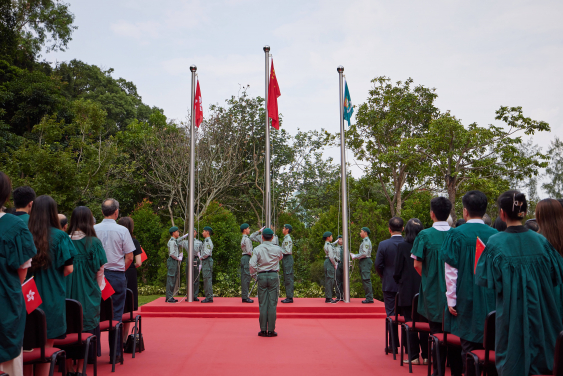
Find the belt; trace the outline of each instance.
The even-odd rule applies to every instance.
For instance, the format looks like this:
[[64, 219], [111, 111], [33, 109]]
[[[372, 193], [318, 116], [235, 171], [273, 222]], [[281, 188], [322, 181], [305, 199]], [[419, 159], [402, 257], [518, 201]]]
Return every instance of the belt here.
[[258, 274], [269, 273], [276, 273], [279, 271], [277, 270], [268, 270], [270, 271], [266, 271], [258, 272]]
[[246, 253], [241, 255], [243, 256], [247, 256], [251, 257], [251, 255]]
[[287, 256], [291, 256], [293, 254], [283, 254], [283, 257]]

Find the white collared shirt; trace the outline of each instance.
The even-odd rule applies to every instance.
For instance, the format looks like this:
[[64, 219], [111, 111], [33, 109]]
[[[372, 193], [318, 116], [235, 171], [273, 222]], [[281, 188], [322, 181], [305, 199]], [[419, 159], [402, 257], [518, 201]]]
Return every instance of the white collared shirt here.
[[[448, 231], [452, 228], [451, 227], [446, 221], [438, 221], [433, 223], [432, 227], [439, 231]], [[412, 254], [411, 253], [411, 258], [415, 260], [417, 260], [416, 256], [415, 256]]]

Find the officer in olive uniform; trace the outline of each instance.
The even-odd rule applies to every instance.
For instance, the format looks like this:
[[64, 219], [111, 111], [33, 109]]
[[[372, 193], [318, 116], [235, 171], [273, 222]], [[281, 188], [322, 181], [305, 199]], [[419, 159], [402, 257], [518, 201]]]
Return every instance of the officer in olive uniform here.
[[371, 258], [372, 244], [369, 238], [370, 229], [366, 227], [361, 228], [360, 235], [363, 239], [360, 245], [359, 254], [351, 254], [352, 259], [360, 259], [359, 264], [360, 272], [362, 280], [362, 284], [365, 292], [366, 300], [362, 301], [362, 303], [374, 303], [373, 296], [373, 290], [371, 280], [371, 269], [373, 265], [373, 262]]
[[241, 294], [243, 303], [253, 303], [254, 301], [249, 298], [249, 289], [251, 277], [249, 269], [249, 260], [252, 255], [253, 251], [253, 247], [252, 242], [249, 237], [250, 232], [250, 228], [247, 223], [243, 223], [240, 228], [242, 235], [241, 243], [242, 255], [240, 263], [241, 279]]
[[337, 240], [333, 243], [336, 253], [335, 257], [338, 264], [338, 267], [336, 271], [337, 301], [343, 301], [343, 262], [344, 254], [343, 256], [344, 251], [342, 235], [338, 235]]
[[336, 254], [335, 250], [332, 244], [333, 237], [331, 232], [328, 231], [323, 234], [323, 239], [325, 242], [324, 248], [325, 254], [324, 268], [325, 280], [325, 303], [336, 303], [338, 300], [332, 300], [332, 297], [335, 285], [335, 273], [338, 265], [335, 258]]
[[[199, 291], [201, 268], [201, 263], [199, 257], [203, 243], [198, 239], [196, 238], [197, 234], [197, 231], [194, 227], [194, 241], [193, 258], [192, 263], [186, 261], [186, 287], [190, 282], [188, 279], [188, 272], [190, 265], [193, 269], [193, 301], [199, 301], [198, 297]], [[184, 240], [179, 243], [189, 253], [189, 240]], [[183, 238], [187, 236], [185, 234]], [[188, 289], [186, 288], [186, 294]], [[188, 301], [186, 298], [186, 302]]]
[[[261, 236], [258, 235], [266, 228], [264, 226], [263, 228], [255, 232], [250, 235], [250, 240], [257, 242], [261, 244], [262, 242], [263, 241]], [[276, 234], [275, 236], [275, 233], [271, 242], [273, 244], [279, 246], [279, 240]]]
[[178, 227], [174, 226], [169, 229], [171, 237], [167, 245], [169, 250], [169, 256], [167, 260], [167, 266], [168, 270], [167, 274], [166, 297], [166, 303], [175, 303], [178, 301], [174, 298], [174, 294], [177, 293], [179, 287], [180, 269], [180, 265], [182, 260], [183, 252], [179, 249], [178, 244], [179, 231]]
[[264, 337], [274, 337], [278, 335], [275, 331], [276, 317], [276, 309], [278, 300], [279, 278], [279, 263], [283, 256], [282, 250], [279, 246], [272, 244], [272, 239], [275, 233], [269, 228], [264, 228], [262, 234], [262, 244], [255, 248], [249, 263], [249, 267], [251, 275], [256, 276], [258, 285], [259, 313], [260, 311], [259, 321], [261, 330], [258, 335]]
[[205, 238], [200, 254], [200, 260], [202, 260], [202, 273], [204, 289], [205, 299], [200, 302], [203, 303], [212, 303], [213, 301], [212, 277], [213, 265], [212, 253], [213, 249], [213, 244], [210, 238], [211, 235], [213, 235], [213, 230], [210, 226], [205, 226], [202, 234]]
[[293, 268], [294, 262], [292, 254], [292, 250], [293, 242], [290, 234], [292, 231], [292, 226], [288, 224], [285, 224], [283, 230], [284, 237], [281, 248], [283, 253], [283, 270], [284, 282], [286, 294], [286, 298], [280, 302], [285, 303], [293, 303], [294, 289], [294, 275]]

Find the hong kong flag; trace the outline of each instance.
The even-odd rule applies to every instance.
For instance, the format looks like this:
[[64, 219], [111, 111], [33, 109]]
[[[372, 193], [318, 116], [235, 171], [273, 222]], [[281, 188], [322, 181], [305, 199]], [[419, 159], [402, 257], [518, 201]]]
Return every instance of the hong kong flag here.
[[104, 288], [102, 291], [102, 298], [104, 301], [106, 300], [115, 293], [115, 291], [108, 281], [104, 276], [105, 287]]
[[267, 102], [268, 115], [272, 120], [271, 126], [278, 130], [279, 130], [279, 123], [278, 106], [277, 99], [281, 94], [274, 69], [273, 60], [272, 61], [270, 75], [270, 79], [268, 89], [268, 104]]
[[203, 119], [203, 114], [202, 101], [199, 81], [198, 79], [196, 90], [194, 102], [195, 118], [195, 124], [198, 128], [199, 127]]
[[477, 237], [476, 246], [475, 260], [474, 267], [474, 275], [476, 271], [476, 267], [480, 257], [485, 249], [486, 245], [483, 243], [479, 237]]
[[22, 291], [24, 298], [26, 306], [26, 310], [28, 314], [32, 312], [42, 304], [42, 300], [39, 293], [35, 282], [33, 277], [24, 282], [22, 286]]

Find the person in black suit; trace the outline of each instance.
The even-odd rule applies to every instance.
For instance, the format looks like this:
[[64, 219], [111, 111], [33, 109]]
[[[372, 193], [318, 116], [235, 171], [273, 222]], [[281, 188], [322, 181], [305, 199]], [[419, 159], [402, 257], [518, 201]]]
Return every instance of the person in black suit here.
[[[388, 317], [395, 315], [395, 299], [398, 289], [398, 287], [393, 277], [395, 269], [395, 261], [398, 244], [403, 242], [402, 234], [404, 222], [402, 218], [398, 217], [394, 217], [389, 220], [389, 230], [391, 238], [380, 242], [378, 248], [375, 263], [375, 268], [382, 281], [382, 287], [386, 312]], [[393, 334], [395, 337], [395, 343], [398, 344], [398, 330], [394, 327]]]
[[[397, 303], [400, 314], [404, 316], [406, 322], [412, 322], [412, 298], [419, 292], [421, 281], [421, 277], [414, 267], [414, 263], [411, 257], [411, 252], [415, 238], [424, 227], [420, 220], [416, 218], [412, 218], [407, 223], [405, 227], [405, 237], [403, 242], [398, 244], [395, 262], [395, 271], [393, 277], [398, 286], [399, 298]], [[424, 365], [428, 363], [428, 333], [420, 333], [420, 337], [415, 333], [410, 333], [410, 338], [412, 346], [414, 350], [409, 356], [413, 364], [420, 364], [419, 358], [419, 346]], [[408, 364], [408, 359], [403, 361]]]

